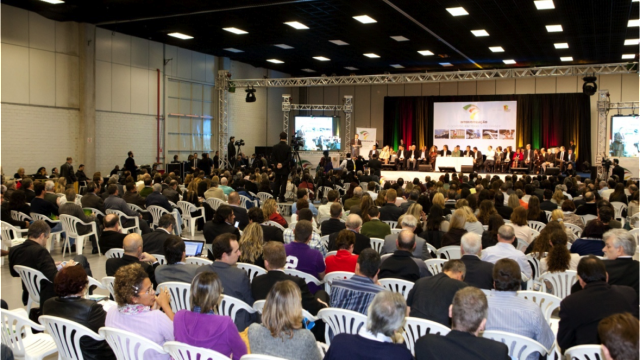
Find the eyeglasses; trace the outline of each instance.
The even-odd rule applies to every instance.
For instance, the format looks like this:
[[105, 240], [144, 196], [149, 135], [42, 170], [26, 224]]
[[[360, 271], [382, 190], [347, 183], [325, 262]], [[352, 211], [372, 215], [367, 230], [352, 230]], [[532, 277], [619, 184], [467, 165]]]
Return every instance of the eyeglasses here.
[[[155, 292], [152, 284], [147, 290], [142, 292], [139, 294], [137, 295], [146, 295], [155, 294]], [[139, 287], [134, 285], [133, 288], [137, 291], [139, 291]]]

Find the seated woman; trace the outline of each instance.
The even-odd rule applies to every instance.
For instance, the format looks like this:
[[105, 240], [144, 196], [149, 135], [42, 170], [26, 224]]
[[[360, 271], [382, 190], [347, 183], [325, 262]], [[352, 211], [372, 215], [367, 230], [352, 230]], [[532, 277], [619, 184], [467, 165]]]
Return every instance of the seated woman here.
[[443, 209], [435, 205], [431, 207], [425, 226], [425, 230], [420, 236], [437, 249], [441, 247], [442, 238], [444, 234], [444, 232], [448, 231], [450, 225], [448, 221], [446, 221], [443, 215]]
[[581, 217], [575, 214], [576, 208], [575, 203], [571, 200], [564, 200], [562, 203], [562, 210], [564, 217], [564, 222], [568, 224], [572, 224], [578, 226], [583, 230], [585, 226], [584, 222], [583, 222]]
[[520, 148], [513, 154], [512, 158], [512, 162], [511, 167], [520, 167], [524, 164], [523, 159], [524, 161], [524, 155], [523, 150], [524, 149]]
[[511, 216], [510, 221], [515, 233], [516, 238], [523, 240], [529, 245], [533, 239], [531, 229], [528, 224], [527, 217], [527, 210], [523, 207], [519, 206], [514, 209]]
[[563, 229], [554, 226], [550, 232], [548, 238], [550, 248], [547, 256], [542, 258], [540, 261], [540, 273], [549, 272], [563, 272], [567, 270], [576, 270], [581, 257], [577, 254], [571, 254], [567, 248], [567, 237]]
[[[54, 282], [54, 290], [58, 296], [47, 300], [44, 304], [43, 309], [43, 315], [53, 316], [62, 318], [73, 321], [88, 328], [97, 333], [100, 328], [105, 326], [105, 319], [107, 315], [102, 306], [95, 301], [84, 298], [88, 284], [87, 274], [82, 266], [68, 266], [62, 268], [55, 277]], [[80, 348], [83, 358], [89, 360], [116, 359], [115, 355], [106, 341], [97, 341], [87, 337], [80, 338]]]
[[326, 268], [325, 273], [327, 274], [331, 272], [340, 271], [355, 272], [356, 264], [358, 259], [358, 255], [353, 254], [355, 243], [355, 232], [345, 229], [339, 232], [335, 244], [337, 249], [337, 254], [328, 256], [325, 259]]
[[267, 199], [264, 203], [262, 209], [265, 220], [266, 219], [269, 221], [273, 221], [277, 223], [285, 228], [288, 228], [288, 224], [286, 220], [279, 214], [278, 208], [275, 199]]
[[582, 256], [589, 255], [604, 256], [603, 250], [605, 243], [603, 240], [603, 234], [610, 229], [609, 225], [605, 225], [600, 219], [594, 219], [587, 223], [579, 239], [576, 240], [572, 245], [570, 249], [571, 253], [576, 253]]
[[489, 220], [492, 215], [498, 214], [494, 206], [494, 203], [490, 200], [482, 200], [479, 207], [478, 212], [477, 218], [481, 223], [483, 225], [489, 225]]
[[569, 242], [572, 243], [576, 240], [576, 237], [572, 230], [564, 226], [564, 214], [562, 210], [561, 209], [557, 209], [552, 212], [552, 216], [551, 220], [554, 222], [558, 222], [565, 233], [567, 237]]
[[264, 237], [262, 228], [260, 224], [255, 222], [253, 222], [246, 226], [239, 241], [239, 249], [241, 253], [238, 261], [259, 266], [263, 268], [265, 267], [262, 248]]
[[285, 358], [291, 360], [322, 360], [322, 356], [317, 346], [314, 335], [302, 325], [303, 320], [300, 287], [290, 280], [284, 280], [276, 283], [268, 293], [262, 314], [262, 324], [253, 324], [249, 326], [247, 333], [251, 353]]
[[196, 275], [191, 284], [190, 306], [191, 310], [180, 310], [175, 315], [173, 325], [175, 340], [187, 344], [216, 351], [234, 360], [238, 360], [247, 353], [246, 345], [242, 340], [231, 317], [214, 314], [214, 308], [220, 303], [222, 291], [222, 285], [217, 274], [213, 272], [207, 271]]
[[267, 193], [273, 196], [274, 195], [272, 189], [271, 190], [271, 185], [268, 179], [264, 180], [265, 179], [261, 180], [260, 185], [258, 189], [258, 193], [261, 192]]
[[547, 224], [548, 222], [547, 217], [545, 212], [540, 209], [540, 202], [538, 196], [530, 196], [528, 204], [528, 212], [527, 219], [529, 220], [541, 222]]
[[389, 160], [391, 155], [389, 150], [389, 146], [384, 146], [380, 154], [380, 159], [384, 164], [388, 164]]
[[482, 249], [486, 249], [488, 247], [496, 245], [498, 241], [497, 236], [498, 230], [501, 226], [505, 224], [503, 218], [498, 214], [490, 215], [488, 223], [488, 230], [484, 231], [482, 235]]
[[302, 180], [298, 186], [298, 189], [308, 189], [309, 191], [309, 199], [312, 200], [315, 198], [315, 194], [314, 185], [312, 181], [310, 179], [310, 175], [306, 173], [302, 175]]
[[335, 336], [328, 351], [323, 360], [353, 359], [382, 360], [390, 359], [399, 360], [410, 360], [414, 358], [403, 342], [402, 332], [407, 309], [404, 297], [399, 293], [383, 291], [377, 294], [369, 307], [366, 326], [361, 328], [358, 334], [339, 334]]
[[474, 214], [474, 212], [471, 207], [467, 206], [463, 206], [461, 209], [465, 212], [466, 218], [464, 228], [469, 232], [473, 232], [479, 235], [483, 235], [484, 229], [483, 224], [480, 222], [478, 220]]
[[[117, 305], [108, 310], [105, 322], [105, 326], [127, 331], [140, 335], [161, 346], [166, 342], [174, 340], [173, 323], [174, 314], [170, 305], [170, 296], [167, 290], [162, 291], [157, 297], [147, 273], [137, 262], [119, 268], [115, 275], [114, 292]], [[152, 350], [148, 350], [144, 355], [144, 359], [161, 360], [169, 360], [170, 356], [166, 354], [159, 354]]]
[[466, 219], [467, 217], [465, 211], [462, 209], [457, 209], [451, 217], [450, 222], [449, 230], [443, 236], [441, 245], [442, 247], [455, 245], [460, 246], [461, 237], [468, 231], [465, 228]]
[[423, 210], [422, 205], [418, 204], [419, 203], [415, 203], [410, 205], [406, 212], [398, 218], [398, 223], [397, 228], [402, 228], [402, 220], [404, 216], [408, 214], [414, 216], [417, 221], [416, 227], [414, 230], [414, 234], [418, 235], [423, 232], [425, 222], [427, 217]]

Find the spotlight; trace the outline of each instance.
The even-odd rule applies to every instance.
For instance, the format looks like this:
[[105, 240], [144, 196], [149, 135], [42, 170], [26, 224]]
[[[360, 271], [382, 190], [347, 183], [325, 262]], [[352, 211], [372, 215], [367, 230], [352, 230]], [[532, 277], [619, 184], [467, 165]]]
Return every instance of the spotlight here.
[[596, 85], [597, 78], [594, 76], [585, 76], [583, 79], [584, 82], [583, 87], [583, 93], [592, 96], [596, 93], [597, 89], [597, 83]]
[[247, 93], [245, 101], [248, 102], [255, 102], [256, 100], [255, 94], [256, 90], [252, 87], [248, 87], [245, 91]]

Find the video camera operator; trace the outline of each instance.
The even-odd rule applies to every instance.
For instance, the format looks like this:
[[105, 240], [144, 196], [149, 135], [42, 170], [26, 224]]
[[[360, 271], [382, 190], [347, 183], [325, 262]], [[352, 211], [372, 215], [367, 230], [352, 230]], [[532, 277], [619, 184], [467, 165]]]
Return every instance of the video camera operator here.
[[236, 150], [234, 144], [235, 137], [231, 135], [230, 140], [228, 147], [227, 158], [229, 163], [229, 167], [233, 169], [233, 164], [235, 164], [236, 158]]
[[275, 167], [275, 181], [276, 185], [275, 194], [279, 202], [285, 202], [285, 197], [288, 174], [289, 174], [289, 167], [291, 156], [291, 148], [287, 143], [287, 133], [281, 131], [280, 136], [280, 142], [273, 147], [272, 152], [272, 163]]

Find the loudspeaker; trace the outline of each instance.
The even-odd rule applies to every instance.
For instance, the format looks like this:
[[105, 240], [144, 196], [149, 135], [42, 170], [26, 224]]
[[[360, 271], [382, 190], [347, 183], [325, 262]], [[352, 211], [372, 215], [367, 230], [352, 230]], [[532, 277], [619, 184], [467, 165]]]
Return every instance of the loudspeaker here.
[[557, 167], [547, 167], [545, 173], [545, 175], [550, 176], [556, 176], [560, 174], [560, 169]]
[[461, 172], [464, 173], [473, 173], [473, 165], [461, 165]]
[[418, 170], [421, 172], [432, 172], [433, 170], [431, 165], [429, 164], [419, 164], [418, 166]]

